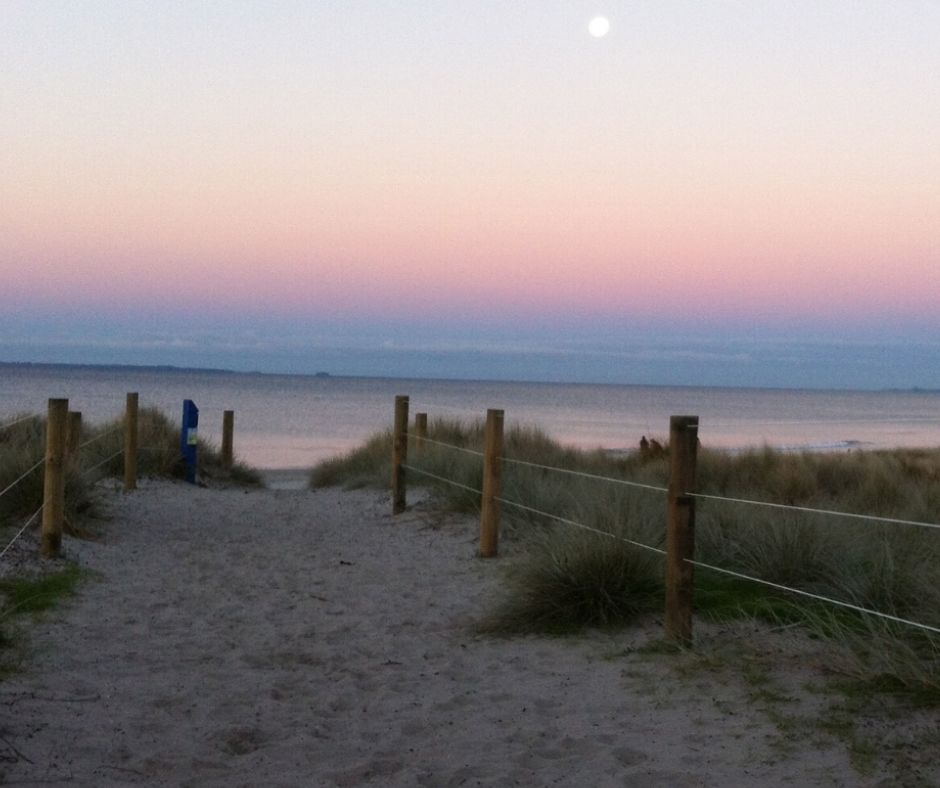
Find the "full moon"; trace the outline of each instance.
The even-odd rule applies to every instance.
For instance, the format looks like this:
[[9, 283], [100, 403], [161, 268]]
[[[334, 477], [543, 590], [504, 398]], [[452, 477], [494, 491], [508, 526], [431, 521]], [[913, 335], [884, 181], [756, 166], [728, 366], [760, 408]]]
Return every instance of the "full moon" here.
[[596, 38], [604, 37], [610, 31], [610, 22], [606, 17], [600, 16], [596, 16], [589, 22], [588, 29], [590, 35]]

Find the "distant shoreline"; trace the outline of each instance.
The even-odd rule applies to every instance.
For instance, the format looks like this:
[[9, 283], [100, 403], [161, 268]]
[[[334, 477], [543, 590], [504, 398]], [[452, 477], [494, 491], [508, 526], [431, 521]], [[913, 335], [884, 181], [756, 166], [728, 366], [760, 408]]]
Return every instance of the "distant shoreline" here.
[[0, 368], [9, 367], [31, 369], [47, 369], [51, 370], [66, 369], [78, 369], [124, 371], [177, 372], [195, 372], [213, 374], [265, 374], [267, 373], [240, 372], [235, 370], [220, 368], [184, 367], [186, 366], [164, 365], [105, 364], [53, 362], [14, 362], [0, 361]]
[[701, 389], [713, 390], [811, 392], [911, 394], [939, 395], [940, 389], [914, 386], [907, 388], [874, 388], [868, 389], [759, 386], [711, 385], [704, 384], [630, 383], [537, 380], [513, 380], [470, 378], [444, 378], [405, 376], [338, 374], [322, 371], [309, 373], [248, 371], [225, 368], [195, 367], [168, 365], [103, 364], [85, 363], [0, 361], [0, 371], [6, 369], [59, 371], [76, 370], [127, 372], [175, 373], [219, 375], [239, 375], [257, 377], [287, 377], [323, 380], [369, 380], [434, 381], [520, 385], [580, 386], [601, 387]]

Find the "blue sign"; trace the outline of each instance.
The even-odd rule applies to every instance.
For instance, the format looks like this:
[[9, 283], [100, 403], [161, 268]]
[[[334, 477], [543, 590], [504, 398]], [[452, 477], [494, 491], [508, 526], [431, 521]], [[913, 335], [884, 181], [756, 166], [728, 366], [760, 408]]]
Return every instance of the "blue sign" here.
[[181, 454], [185, 464], [185, 480], [190, 483], [196, 483], [197, 457], [197, 443], [198, 409], [192, 400], [186, 399], [183, 404], [183, 411], [180, 446]]

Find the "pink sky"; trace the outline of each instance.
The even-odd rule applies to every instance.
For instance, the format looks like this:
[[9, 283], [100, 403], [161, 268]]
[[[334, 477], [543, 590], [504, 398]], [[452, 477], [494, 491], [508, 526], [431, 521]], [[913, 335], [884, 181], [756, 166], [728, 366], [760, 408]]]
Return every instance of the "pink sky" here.
[[[924, 2], [738, 3], [673, 0], [641, 7], [634, 3], [368, 2], [167, 4], [14, 0], [5, 3], [0, 42], [0, 309], [25, 313], [154, 310], [366, 317], [373, 322], [418, 316], [432, 326], [458, 314], [486, 324], [556, 313], [562, 322], [595, 316], [668, 322], [674, 312], [702, 324], [797, 325], [806, 320], [875, 327], [883, 320], [940, 328], [940, 5]], [[599, 10], [611, 19], [611, 33], [601, 40], [587, 36], [586, 21]]]

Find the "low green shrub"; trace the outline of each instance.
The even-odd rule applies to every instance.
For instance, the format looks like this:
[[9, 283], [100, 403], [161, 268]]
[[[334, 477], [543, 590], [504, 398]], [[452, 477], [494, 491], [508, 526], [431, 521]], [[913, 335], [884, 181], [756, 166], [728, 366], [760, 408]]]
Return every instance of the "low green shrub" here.
[[40, 614], [54, 607], [62, 600], [74, 594], [83, 574], [76, 564], [67, 564], [62, 570], [34, 577], [7, 578], [0, 580], [0, 678], [16, 670], [19, 662], [23, 657], [25, 638], [22, 627], [16, 625], [16, 619], [33, 614]]

